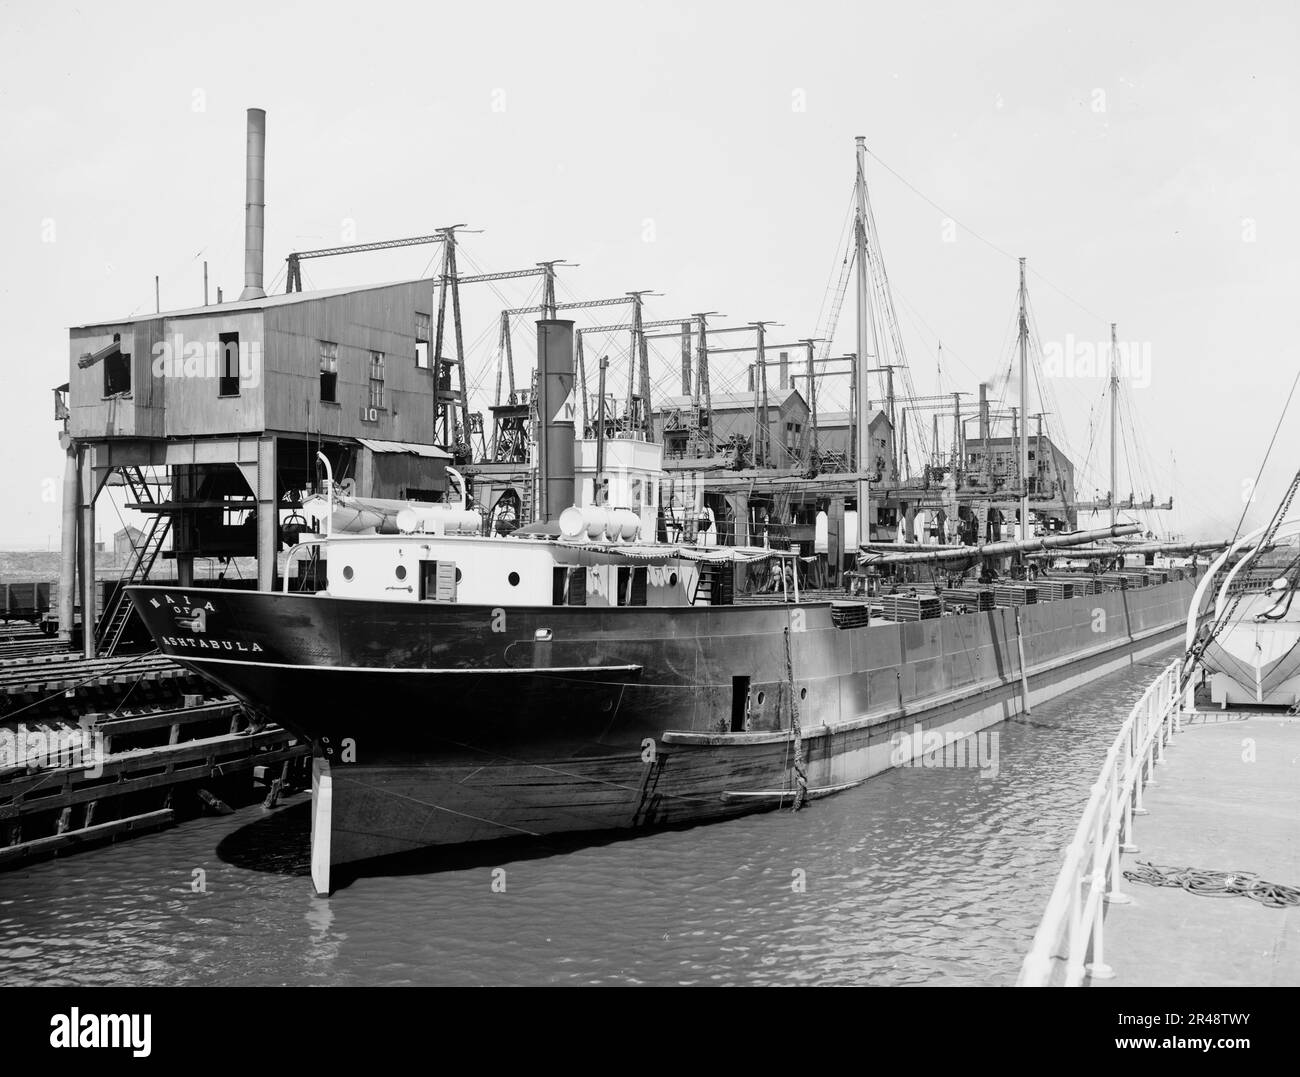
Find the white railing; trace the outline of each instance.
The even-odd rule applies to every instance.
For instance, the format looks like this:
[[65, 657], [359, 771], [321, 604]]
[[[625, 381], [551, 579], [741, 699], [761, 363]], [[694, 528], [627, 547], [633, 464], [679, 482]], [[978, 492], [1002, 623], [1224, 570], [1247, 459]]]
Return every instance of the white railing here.
[[1192, 684], [1180, 695], [1179, 681], [1184, 659], [1180, 654], [1151, 682], [1120, 730], [1107, 755], [1064, 862], [1017, 981], [1018, 986], [1080, 986], [1086, 977], [1105, 979], [1115, 975], [1105, 962], [1103, 940], [1105, 905], [1126, 903], [1132, 899], [1120, 891], [1119, 852], [1135, 850], [1131, 840], [1134, 815], [1144, 815], [1143, 790], [1156, 764], [1164, 762], [1164, 748], [1173, 734], [1180, 731], [1182, 717], [1192, 709]]

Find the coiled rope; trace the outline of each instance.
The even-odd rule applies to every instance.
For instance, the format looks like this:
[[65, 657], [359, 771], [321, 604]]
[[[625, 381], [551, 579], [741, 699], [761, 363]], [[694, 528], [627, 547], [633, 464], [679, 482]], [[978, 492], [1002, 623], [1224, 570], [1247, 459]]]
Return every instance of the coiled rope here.
[[796, 785], [792, 811], [799, 811], [806, 799], [808, 784], [803, 751], [801, 725], [793, 668], [791, 633], [791, 627], [787, 624], [784, 629], [787, 678], [790, 704], [791, 728], [794, 750], [793, 769]]
[[1165, 867], [1139, 861], [1135, 869], [1122, 872], [1126, 880], [1157, 886], [1180, 887], [1195, 895], [1215, 897], [1244, 896], [1271, 908], [1281, 908], [1300, 905], [1300, 888], [1260, 880], [1256, 873]]

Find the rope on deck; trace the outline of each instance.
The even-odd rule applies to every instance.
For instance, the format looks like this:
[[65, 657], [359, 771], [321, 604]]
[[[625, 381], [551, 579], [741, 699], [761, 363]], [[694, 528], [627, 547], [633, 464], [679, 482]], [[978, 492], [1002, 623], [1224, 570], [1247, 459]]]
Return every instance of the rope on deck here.
[[1256, 873], [1165, 867], [1138, 861], [1137, 868], [1123, 872], [1125, 879], [1155, 886], [1180, 887], [1195, 895], [1216, 897], [1245, 896], [1271, 908], [1281, 908], [1300, 905], [1300, 888], [1260, 880]]

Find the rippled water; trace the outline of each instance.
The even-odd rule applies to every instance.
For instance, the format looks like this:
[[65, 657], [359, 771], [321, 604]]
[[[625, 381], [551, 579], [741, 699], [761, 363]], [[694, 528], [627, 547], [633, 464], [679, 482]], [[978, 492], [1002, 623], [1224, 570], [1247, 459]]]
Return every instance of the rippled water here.
[[999, 725], [997, 777], [981, 778], [976, 769], [908, 769], [891, 772], [799, 812], [766, 813], [731, 822], [592, 845], [496, 846], [412, 866], [401, 876], [358, 878], [326, 900], [313, 897], [307, 872], [308, 803], [299, 795], [273, 813], [256, 808], [0, 875], [0, 984], [855, 984], [1007, 985], [1013, 981], [1098, 768], [1121, 720], [1161, 663], [1150, 662], [1037, 708], [1031, 719]]

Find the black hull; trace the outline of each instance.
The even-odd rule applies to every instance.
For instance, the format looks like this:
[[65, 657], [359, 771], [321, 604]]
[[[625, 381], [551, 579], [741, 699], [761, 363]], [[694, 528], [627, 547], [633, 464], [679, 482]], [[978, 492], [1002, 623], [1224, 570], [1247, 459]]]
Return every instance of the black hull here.
[[[314, 742], [320, 772], [331, 786], [330, 860], [341, 863], [436, 845], [532, 835], [684, 825], [775, 807], [793, 796], [791, 703], [797, 704], [812, 795], [849, 787], [897, 763], [897, 735], [917, 728], [968, 735], [1015, 714], [1021, 708], [1020, 646], [1024, 646], [1031, 700], [1051, 698], [1170, 644], [1180, 632], [1193, 585], [1181, 582], [1024, 607], [1018, 612], [1005, 609], [920, 622], [837, 629], [828, 604], [609, 609], [570, 607], [499, 608], [357, 601], [297, 595], [133, 588], [132, 594], [160, 648]], [[195, 609], [204, 609], [200, 632], [192, 630]], [[733, 732], [739, 694], [743, 731]]]

